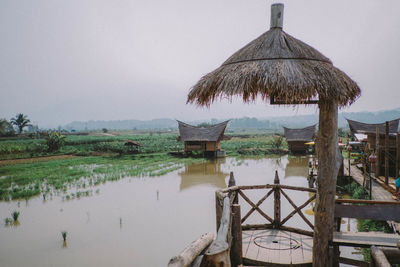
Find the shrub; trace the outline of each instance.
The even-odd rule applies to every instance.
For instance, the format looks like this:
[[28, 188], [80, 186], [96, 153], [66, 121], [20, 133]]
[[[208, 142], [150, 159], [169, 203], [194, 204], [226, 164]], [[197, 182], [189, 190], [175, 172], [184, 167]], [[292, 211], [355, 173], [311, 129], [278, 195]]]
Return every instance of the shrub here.
[[272, 148], [279, 149], [283, 146], [283, 142], [284, 140], [283, 136], [274, 136], [271, 142], [271, 144]]
[[48, 147], [48, 151], [56, 151], [60, 149], [65, 143], [65, 136], [62, 135], [55, 131], [51, 132], [47, 132], [46, 139], [46, 144]]

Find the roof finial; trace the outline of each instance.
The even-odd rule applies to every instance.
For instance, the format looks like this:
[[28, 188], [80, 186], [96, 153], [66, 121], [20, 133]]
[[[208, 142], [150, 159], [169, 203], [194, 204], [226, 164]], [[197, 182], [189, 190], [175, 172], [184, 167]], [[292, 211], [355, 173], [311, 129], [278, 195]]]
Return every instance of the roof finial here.
[[270, 28], [283, 28], [283, 16], [284, 4], [281, 3], [271, 4], [271, 13]]

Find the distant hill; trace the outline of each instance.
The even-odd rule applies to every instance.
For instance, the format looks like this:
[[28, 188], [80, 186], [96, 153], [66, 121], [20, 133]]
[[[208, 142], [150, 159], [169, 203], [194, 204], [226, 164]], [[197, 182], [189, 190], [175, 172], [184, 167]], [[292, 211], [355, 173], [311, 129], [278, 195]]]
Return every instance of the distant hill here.
[[[178, 126], [176, 120], [166, 118], [143, 121], [137, 120], [88, 121], [84, 122], [74, 121], [62, 127], [68, 130], [85, 131], [99, 130], [106, 128], [109, 130], [164, 130], [168, 129], [175, 130]], [[254, 118], [245, 117], [241, 118], [232, 118], [227, 127], [231, 129], [240, 129], [244, 128], [282, 130], [282, 126], [294, 128], [299, 128], [318, 123], [318, 114], [314, 114], [312, 115], [284, 116], [280, 117]], [[346, 118], [367, 123], [378, 123], [399, 118], [400, 118], [400, 108], [375, 112], [347, 112], [339, 113], [338, 120], [338, 126], [342, 128], [348, 128]], [[210, 123], [216, 123], [224, 121], [224, 119], [213, 119], [210, 121], [184, 121], [190, 124], [196, 125], [203, 122]]]

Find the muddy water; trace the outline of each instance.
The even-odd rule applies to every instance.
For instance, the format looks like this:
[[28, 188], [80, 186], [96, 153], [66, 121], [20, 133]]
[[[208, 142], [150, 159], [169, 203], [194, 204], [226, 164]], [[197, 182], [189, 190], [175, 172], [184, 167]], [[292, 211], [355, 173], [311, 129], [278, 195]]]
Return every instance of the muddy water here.
[[[199, 164], [194, 164], [160, 177], [144, 178], [128, 178], [95, 187], [93, 196], [70, 200], [62, 200], [61, 196], [45, 201], [40, 197], [25, 201], [0, 202], [0, 266], [108, 266], [142, 266], [151, 267], [165, 266], [171, 256], [175, 255], [192, 241], [205, 232], [215, 232], [215, 214], [214, 193], [216, 189], [226, 187], [229, 179], [229, 172], [233, 171], [238, 185], [262, 184], [273, 183], [274, 171], [277, 170], [283, 184], [307, 187], [308, 183], [306, 178], [308, 158], [289, 158], [285, 156], [278, 158], [269, 158], [245, 160], [237, 160], [230, 158]], [[19, 226], [4, 226], [4, 219], [11, 216], [13, 210], [20, 211]], [[300, 204], [308, 199], [309, 194], [293, 192], [289, 194], [295, 202]], [[288, 225], [307, 229], [307, 225], [297, 217], [288, 221]], [[252, 201], [257, 201], [265, 192], [247, 192]], [[313, 221], [312, 204], [303, 209], [310, 221]], [[282, 202], [283, 217], [292, 210], [287, 202]], [[254, 216], [249, 218], [248, 223], [259, 222], [261, 218]], [[61, 231], [67, 231], [67, 243], [63, 243]], [[249, 209], [243, 202], [243, 209]]]

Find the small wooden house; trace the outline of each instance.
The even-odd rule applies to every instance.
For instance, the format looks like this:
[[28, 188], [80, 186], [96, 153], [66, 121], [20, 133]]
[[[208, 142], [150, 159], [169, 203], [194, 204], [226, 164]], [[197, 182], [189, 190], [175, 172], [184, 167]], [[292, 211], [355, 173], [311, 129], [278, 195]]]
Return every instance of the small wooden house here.
[[[387, 169], [388, 175], [393, 177], [397, 176], [399, 172], [400, 158], [399, 153], [400, 155], [400, 143], [398, 135], [399, 119], [392, 120], [387, 122], [388, 128], [386, 130], [386, 122], [373, 124], [365, 123], [347, 119], [351, 133], [351, 135], [361, 141], [366, 142], [371, 151], [375, 151], [377, 158], [379, 168], [377, 168], [376, 175], [385, 175], [385, 162], [386, 152], [388, 153], [387, 158], [388, 158]], [[377, 139], [377, 130], [379, 132], [379, 136]], [[387, 140], [387, 148], [386, 145], [386, 138]]]
[[284, 135], [288, 144], [289, 148], [289, 150], [293, 153], [306, 153], [308, 149], [308, 145], [304, 144], [313, 140], [315, 136], [315, 131], [316, 125], [312, 125], [304, 128], [298, 129], [291, 129], [286, 127], [282, 127], [284, 128]]
[[124, 146], [126, 146], [129, 153], [138, 153], [140, 152], [140, 148], [142, 145], [138, 142], [131, 140], [125, 140]]
[[224, 132], [229, 121], [226, 121], [218, 124], [201, 127], [199, 126], [194, 126], [178, 121], [179, 126], [179, 130], [180, 136], [178, 137], [178, 141], [184, 141], [184, 149], [185, 153], [189, 153], [193, 151], [198, 151], [203, 152], [204, 155], [211, 154], [217, 157], [226, 155], [222, 149], [221, 151], [220, 141], [228, 139], [224, 134]]

